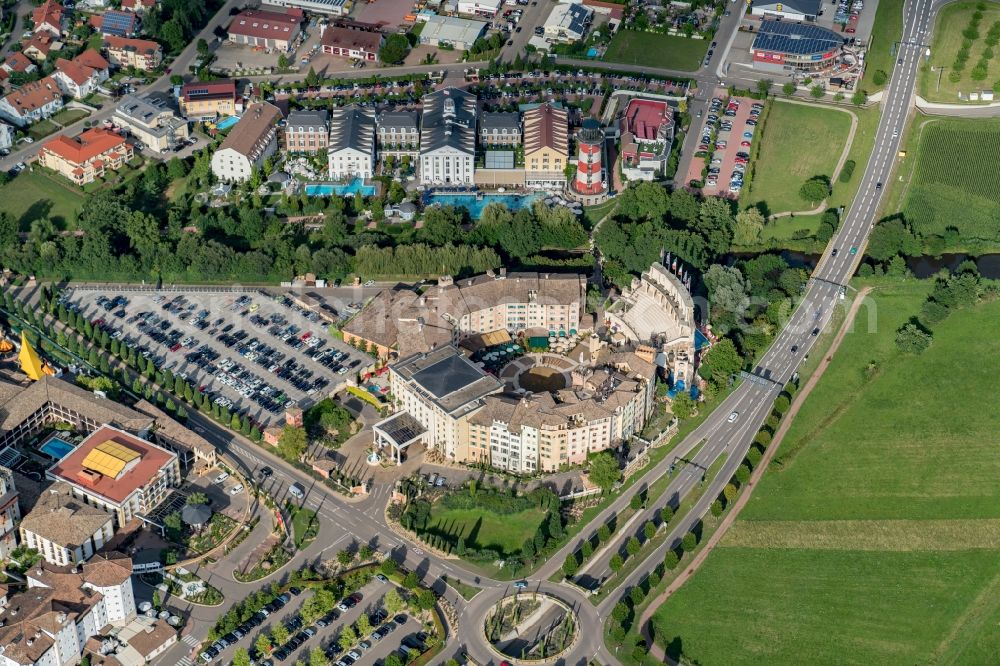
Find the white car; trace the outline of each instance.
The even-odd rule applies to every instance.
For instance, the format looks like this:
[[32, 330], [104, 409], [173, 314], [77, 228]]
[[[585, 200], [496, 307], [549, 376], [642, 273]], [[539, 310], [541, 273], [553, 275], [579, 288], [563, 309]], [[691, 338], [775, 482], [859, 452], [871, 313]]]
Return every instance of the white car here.
[[217, 476], [214, 480], [215, 485], [216, 484], [220, 484], [224, 482], [225, 480], [229, 478], [229, 474], [225, 472], [223, 472]]
[[232, 495], [237, 495], [243, 492], [244, 488], [243, 484], [237, 484], [230, 489], [229, 492]]
[[727, 420], [730, 424], [734, 422], [738, 419], [739, 415], [738, 411], [733, 411], [729, 416]]

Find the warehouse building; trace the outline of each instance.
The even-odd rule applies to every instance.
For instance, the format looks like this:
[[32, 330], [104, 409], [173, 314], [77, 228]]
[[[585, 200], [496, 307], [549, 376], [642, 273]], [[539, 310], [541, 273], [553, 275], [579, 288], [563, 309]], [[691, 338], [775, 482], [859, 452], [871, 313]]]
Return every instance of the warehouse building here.
[[761, 16], [766, 19], [781, 18], [798, 21], [815, 21], [821, 10], [823, 0], [794, 0], [790, 2], [769, 0], [760, 0], [751, 4], [751, 14], [755, 16]]
[[458, 50], [468, 50], [484, 32], [487, 24], [481, 21], [468, 20], [462, 18], [433, 15], [428, 18], [420, 36], [420, 43], [435, 46], [447, 44]]

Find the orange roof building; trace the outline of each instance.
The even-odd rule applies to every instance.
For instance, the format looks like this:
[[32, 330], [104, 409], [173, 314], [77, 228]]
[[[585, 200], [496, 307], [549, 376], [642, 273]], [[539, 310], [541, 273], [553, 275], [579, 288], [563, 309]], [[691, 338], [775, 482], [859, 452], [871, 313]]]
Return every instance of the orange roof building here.
[[73, 139], [62, 134], [50, 140], [44, 145], [39, 153], [39, 163], [58, 172], [76, 184], [82, 186], [104, 176], [108, 170], [116, 170], [133, 158], [134, 154], [133, 147], [120, 135], [107, 129], [95, 128], [86, 131]]
[[100, 53], [93, 49], [88, 49], [72, 60], [58, 58], [53, 78], [57, 81], [64, 93], [77, 99], [81, 99], [94, 92], [99, 85], [108, 78], [110, 65]]
[[54, 0], [46, 0], [44, 3], [34, 9], [32, 13], [32, 17], [34, 26], [34, 32], [38, 32], [44, 30], [58, 36], [62, 34], [62, 22], [64, 11], [63, 6]]
[[161, 46], [156, 41], [121, 37], [107, 34], [104, 39], [104, 49], [111, 64], [121, 67], [127, 67], [131, 66], [139, 70], [146, 71], [156, 69], [161, 64], [163, 55]]
[[151, 513], [182, 480], [178, 455], [150, 442], [108, 425], [104, 425], [83, 441], [74, 451], [48, 470], [47, 477], [70, 484], [74, 495], [92, 505], [104, 508], [116, 516], [116, 523], [119, 528], [134, 518], [143, 518]]
[[39, 80], [24, 85], [0, 99], [0, 117], [20, 127], [45, 119], [63, 108], [62, 93], [58, 84], [53, 77], [49, 76]]

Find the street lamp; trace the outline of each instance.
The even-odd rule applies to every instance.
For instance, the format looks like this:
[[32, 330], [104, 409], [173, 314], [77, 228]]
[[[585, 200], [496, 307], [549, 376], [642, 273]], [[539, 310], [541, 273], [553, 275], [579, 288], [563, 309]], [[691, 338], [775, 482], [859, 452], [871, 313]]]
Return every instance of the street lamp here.
[[941, 66], [936, 68], [933, 66], [930, 67], [932, 72], [936, 71], [938, 74], [936, 88], [936, 92], [939, 92], [940, 88], [941, 77], [943, 72], [946, 68], [945, 66]]

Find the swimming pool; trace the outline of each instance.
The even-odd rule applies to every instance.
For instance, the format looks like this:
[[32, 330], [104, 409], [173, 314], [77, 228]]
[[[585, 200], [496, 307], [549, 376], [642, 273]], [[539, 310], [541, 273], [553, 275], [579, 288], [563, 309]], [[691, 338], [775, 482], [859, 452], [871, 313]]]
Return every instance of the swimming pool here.
[[38, 448], [39, 450], [55, 460], [60, 460], [70, 453], [75, 449], [75, 445], [65, 441], [57, 436], [53, 436]]
[[225, 118], [224, 118], [216, 123], [216, 128], [223, 131], [229, 129], [238, 122], [241, 118], [234, 116], [230, 116]]
[[328, 196], [335, 194], [342, 196], [353, 196], [359, 192], [364, 196], [374, 196], [376, 187], [373, 185], [364, 185], [364, 180], [361, 178], [357, 178], [347, 184], [334, 184], [330, 183], [312, 184], [305, 186], [305, 193], [310, 196]]
[[590, 47], [586, 53], [587, 57], [592, 58], [597, 57], [599, 52], [598, 52], [597, 48], [593, 47]]
[[505, 205], [510, 211], [515, 212], [523, 208], [529, 207], [537, 200], [544, 198], [544, 193], [518, 194], [485, 194], [478, 198], [475, 194], [460, 194], [434, 193], [426, 197], [426, 204], [439, 204], [443, 206], [463, 207], [467, 209], [471, 219], [476, 220], [480, 218], [484, 209], [491, 203], [497, 203]]

